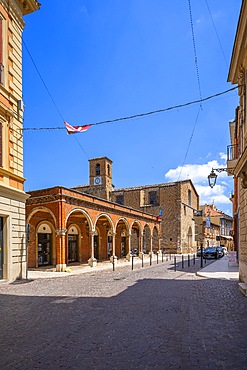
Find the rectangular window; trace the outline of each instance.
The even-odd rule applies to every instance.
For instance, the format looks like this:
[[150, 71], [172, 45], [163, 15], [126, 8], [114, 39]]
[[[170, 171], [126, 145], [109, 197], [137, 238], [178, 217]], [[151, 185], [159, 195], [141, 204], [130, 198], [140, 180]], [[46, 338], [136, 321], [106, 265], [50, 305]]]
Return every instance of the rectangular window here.
[[157, 195], [155, 191], [151, 191], [153, 192], [149, 192], [149, 204], [152, 205], [157, 205]]
[[3, 21], [1, 17], [0, 18], [0, 84], [3, 84], [4, 82], [4, 74], [3, 57]]
[[117, 195], [116, 198], [116, 203], [121, 204], [119, 205], [124, 205], [124, 195], [123, 194], [121, 195]]

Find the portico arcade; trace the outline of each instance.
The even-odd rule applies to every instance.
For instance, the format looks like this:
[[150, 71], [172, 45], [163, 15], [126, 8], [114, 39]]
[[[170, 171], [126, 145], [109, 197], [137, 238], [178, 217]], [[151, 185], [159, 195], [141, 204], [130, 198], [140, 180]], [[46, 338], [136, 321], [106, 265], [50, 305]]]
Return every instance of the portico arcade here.
[[29, 268], [35, 268], [41, 266], [56, 266], [57, 271], [63, 271], [69, 263], [83, 263], [88, 262], [91, 266], [95, 266], [98, 260], [104, 260], [128, 257], [131, 249], [136, 249], [140, 252], [147, 253], [161, 249], [159, 243], [160, 228], [155, 216], [126, 207], [86, 194], [62, 187], [55, 187], [31, 192], [27, 204], [27, 222], [30, 226], [30, 239], [28, 249]]

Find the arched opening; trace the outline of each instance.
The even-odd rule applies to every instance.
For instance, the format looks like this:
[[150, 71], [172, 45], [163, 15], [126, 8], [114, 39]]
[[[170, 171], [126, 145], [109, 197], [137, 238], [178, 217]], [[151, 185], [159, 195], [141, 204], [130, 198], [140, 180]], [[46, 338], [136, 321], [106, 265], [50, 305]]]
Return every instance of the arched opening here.
[[140, 251], [140, 228], [141, 228], [138, 222], [135, 221], [132, 226], [131, 231], [131, 252], [138, 255]]
[[96, 222], [96, 226], [95, 228], [96, 232], [94, 236], [94, 257], [98, 260], [106, 260], [110, 258], [113, 254], [114, 253], [113, 248], [113, 224], [111, 219], [108, 215], [104, 214], [100, 215]]
[[38, 266], [41, 266], [52, 265], [52, 231], [50, 226], [46, 223], [41, 223], [39, 226], [37, 231], [38, 235]]
[[78, 230], [76, 226], [73, 225], [69, 227], [68, 232], [68, 254], [67, 259], [68, 263], [71, 263], [78, 262], [79, 258], [79, 243], [78, 245], [79, 239], [79, 234]]
[[145, 225], [143, 232], [143, 253], [148, 254], [150, 252], [151, 248], [151, 234], [150, 227], [147, 225]]
[[116, 255], [118, 258], [122, 258], [126, 257], [129, 251], [128, 240], [127, 235], [128, 237], [129, 231], [129, 227], [127, 221], [123, 219], [120, 219], [117, 224], [116, 229]]
[[90, 231], [92, 231], [92, 220], [88, 214], [85, 210], [76, 208], [71, 211], [67, 216], [66, 222], [67, 234], [67, 259], [68, 263], [81, 262], [79, 263], [87, 262], [91, 255], [91, 244]]

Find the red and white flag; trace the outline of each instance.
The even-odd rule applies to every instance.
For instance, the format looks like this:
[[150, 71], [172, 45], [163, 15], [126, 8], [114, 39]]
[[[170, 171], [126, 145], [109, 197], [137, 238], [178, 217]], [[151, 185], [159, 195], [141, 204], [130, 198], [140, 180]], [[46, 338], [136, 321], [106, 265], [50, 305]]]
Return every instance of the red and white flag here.
[[67, 129], [67, 133], [70, 134], [78, 133], [83, 132], [88, 130], [91, 125], [77, 126], [73, 126], [66, 122], [64, 122], [65, 125]]

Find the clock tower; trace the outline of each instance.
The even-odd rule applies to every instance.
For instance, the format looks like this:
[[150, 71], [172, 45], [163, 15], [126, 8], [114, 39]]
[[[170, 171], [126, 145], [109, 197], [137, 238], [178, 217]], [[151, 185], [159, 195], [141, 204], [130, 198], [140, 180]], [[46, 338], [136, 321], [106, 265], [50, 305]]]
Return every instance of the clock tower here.
[[112, 162], [109, 158], [105, 157], [94, 158], [89, 160], [89, 164], [90, 168], [89, 171], [89, 175], [90, 193], [103, 199], [110, 200], [110, 198], [113, 186], [112, 183]]

